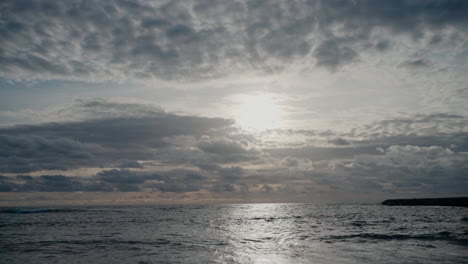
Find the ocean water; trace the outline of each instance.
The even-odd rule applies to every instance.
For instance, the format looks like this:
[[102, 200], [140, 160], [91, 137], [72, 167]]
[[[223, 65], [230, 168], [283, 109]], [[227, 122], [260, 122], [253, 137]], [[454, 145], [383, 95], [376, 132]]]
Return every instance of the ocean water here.
[[238, 205], [205, 205], [94, 207], [41, 208], [29, 209], [0, 209], [0, 263], [6, 263], [183, 263], [423, 263], [468, 263], [468, 208], [446, 207], [389, 207], [378, 205], [323, 205], [301, 204], [242, 204]]

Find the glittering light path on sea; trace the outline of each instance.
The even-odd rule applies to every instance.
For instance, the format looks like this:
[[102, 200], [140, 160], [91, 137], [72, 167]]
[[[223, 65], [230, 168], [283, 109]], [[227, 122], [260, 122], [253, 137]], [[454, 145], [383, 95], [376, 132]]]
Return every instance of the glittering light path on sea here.
[[443, 207], [389, 207], [378, 205], [337, 205], [283, 204], [244, 204], [239, 205], [167, 206], [124, 207], [62, 208], [1, 210], [0, 217], [1, 238], [0, 243], [0, 259], [6, 263], [132, 263], [347, 263], [466, 263], [468, 240], [468, 212], [467, 208]]

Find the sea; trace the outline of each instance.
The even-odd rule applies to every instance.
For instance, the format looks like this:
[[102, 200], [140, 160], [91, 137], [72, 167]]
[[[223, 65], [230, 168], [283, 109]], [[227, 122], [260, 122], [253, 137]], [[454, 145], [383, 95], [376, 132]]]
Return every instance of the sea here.
[[181, 205], [85, 207], [23, 208], [0, 208], [0, 263], [87, 263], [135, 263], [139, 264], [162, 263], [376, 263], [455, 263], [468, 263], [468, 208], [428, 206], [415, 207], [372, 205], [261, 204], [234, 204], [230, 205]]

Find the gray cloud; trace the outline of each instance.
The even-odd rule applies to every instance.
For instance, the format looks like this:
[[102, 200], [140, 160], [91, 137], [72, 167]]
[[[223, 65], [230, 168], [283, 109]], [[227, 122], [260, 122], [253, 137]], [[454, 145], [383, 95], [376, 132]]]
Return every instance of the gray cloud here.
[[76, 99], [71, 104], [63, 106], [57, 110], [54, 114], [60, 117], [68, 120], [93, 119], [127, 118], [159, 117], [167, 116], [167, 114], [161, 107], [139, 103], [115, 101], [99, 98], [89, 98], [87, 99]]
[[32, 135], [28, 137], [24, 136], [14, 136], [16, 135], [0, 135], [0, 156], [12, 156], [34, 158], [49, 154], [54, 155], [65, 155], [69, 158], [88, 158], [93, 157], [86, 150], [86, 146], [77, 141], [66, 138], [53, 138], [49, 139], [44, 137]]
[[8, 186], [8, 188], [2, 190], [2, 192], [74, 192], [78, 191], [95, 192], [105, 192], [117, 190], [124, 191], [133, 186], [132, 184], [109, 183], [102, 181], [96, 180], [93, 178], [84, 178], [59, 175], [44, 175], [38, 176], [18, 175], [15, 177], [10, 177], [2, 183], [4, 186]]
[[19, 183], [9, 182], [11, 189], [8, 191], [18, 191], [23, 192], [28, 191], [51, 192], [62, 192], [81, 191], [83, 187], [82, 183], [71, 177], [60, 175], [42, 175], [37, 177], [17, 177], [17, 179], [24, 180], [24, 183]]
[[[347, 160], [330, 160], [313, 163], [313, 170], [295, 170], [295, 179], [309, 180], [323, 189], [336, 190], [344, 193], [363, 192], [397, 193], [403, 196], [418, 194], [463, 195], [466, 191], [468, 178], [466, 176], [467, 169], [466, 164], [468, 157], [465, 153], [455, 153], [450, 150], [437, 146], [426, 147], [408, 146], [392, 146], [386, 149], [381, 149], [382, 155], [361, 155]], [[274, 174], [286, 173], [278, 171]]]
[[134, 191], [141, 191], [145, 188], [156, 189], [163, 192], [180, 192], [199, 191], [208, 178], [191, 171], [175, 170], [159, 174], [144, 172], [139, 172], [122, 169], [101, 170], [97, 175], [90, 177], [75, 177], [60, 175], [43, 175], [39, 176], [19, 175], [15, 177], [5, 177], [0, 180], [0, 192], [72, 192], [76, 191], [95, 192], [101, 192], [118, 191], [123, 192]]
[[114, 169], [110, 170], [104, 170], [97, 174], [98, 178], [103, 182], [123, 184], [140, 184], [147, 180], [161, 180], [162, 178], [161, 176], [154, 174], [140, 174], [134, 173], [128, 170], [123, 170]]
[[225, 183], [223, 184], [217, 184], [212, 186], [211, 190], [215, 192], [221, 193], [228, 192], [232, 192], [236, 191], [235, 185], [229, 183]]
[[137, 161], [130, 161], [126, 160], [128, 161], [124, 161], [117, 167], [124, 168], [144, 168], [144, 165]]
[[[126, 117], [132, 115], [132, 108], [136, 113], [134, 117], [86, 119], [82, 121], [54, 123], [48, 123], [33, 125], [19, 125], [0, 128], [0, 171], [20, 173], [42, 170], [63, 169], [76, 168], [86, 166], [104, 166], [141, 167], [137, 162], [130, 163], [121, 161], [151, 160], [157, 157], [157, 150], [165, 149], [166, 154], [170, 152], [172, 144], [165, 139], [179, 136], [188, 135], [199, 138], [204, 135], [223, 136], [231, 129], [232, 121], [218, 118], [206, 118], [190, 116], [181, 116], [162, 112], [158, 110], [155, 116], [152, 111], [144, 111], [148, 114], [144, 117], [140, 116], [140, 109], [146, 106], [138, 107], [134, 105], [99, 102], [98, 107], [98, 113], [113, 113], [112, 116], [120, 112], [125, 112]], [[89, 105], [89, 110], [84, 109], [83, 112], [94, 112], [97, 104], [92, 100], [90, 104], [84, 103], [79, 107], [84, 108]], [[225, 153], [226, 159], [240, 158], [244, 153], [238, 153], [231, 157], [229, 153]]]
[[254, 149], [246, 149], [244, 145], [239, 142], [231, 141], [226, 141], [214, 140], [216, 141], [208, 140], [203, 140], [198, 143], [197, 147], [204, 152], [212, 156], [215, 161], [224, 163], [228, 162], [251, 161], [260, 158], [260, 153]]
[[162, 192], [185, 193], [183, 192], [195, 192], [200, 190], [201, 188], [199, 185], [189, 184], [183, 182], [180, 182], [176, 183], [158, 183], [148, 186], [154, 188]]
[[[405, 114], [353, 129], [348, 132], [308, 130], [284, 130], [270, 131], [255, 135], [233, 129], [231, 120], [177, 115], [146, 105], [110, 102], [103, 99], [77, 102], [77, 106], [83, 114], [80, 121], [11, 126], [0, 128], [0, 171], [19, 175], [0, 177], [0, 192], [73, 192], [77, 191], [94, 192], [137, 192], [144, 191], [180, 194], [188, 192], [210, 192], [233, 195], [244, 193], [287, 193], [291, 195], [312, 190], [332, 190], [336, 192], [360, 192], [364, 191], [402, 193], [463, 193], [467, 180], [467, 133], [463, 131], [466, 119], [463, 115], [448, 113], [416, 114]], [[96, 174], [85, 177], [54, 175], [31, 176], [22, 174], [44, 170], [60, 170], [79, 169], [89, 167], [101, 167], [106, 168]], [[301, 144], [293, 141], [297, 137], [301, 139]], [[160, 165], [173, 166], [164, 170]], [[83, 118], [95, 115], [96, 119]], [[278, 140], [270, 141], [278, 135]]]
[[57, 138], [32, 135], [19, 135], [16, 133], [7, 133], [3, 134], [0, 132], [0, 165], [0, 171], [7, 171], [19, 173], [45, 169], [63, 169], [73, 164], [82, 165], [87, 163], [96, 157], [92, 154], [93, 147], [83, 144], [79, 141], [64, 137], [60, 135], [55, 135]]
[[3, 21], [0, 25], [0, 33], [3, 37], [0, 43], [0, 74], [13, 78], [42, 79], [48, 78], [69, 79], [157, 78], [164, 79], [199, 78], [214, 77], [244, 70], [257, 70], [264, 72], [283, 70], [291, 63], [315, 57], [317, 65], [334, 70], [357, 59], [361, 51], [375, 44], [376, 50], [383, 52], [390, 46], [387, 40], [378, 36], [377, 31], [386, 30], [395, 35], [408, 36], [416, 40], [422, 39], [428, 32], [439, 37], [438, 43], [443, 42], [444, 34], [437, 34], [445, 29], [456, 29], [458, 36], [464, 36], [468, 27], [465, 17], [468, 8], [465, 1], [394, 1], [387, 3], [372, 1], [291, 1], [275, 0], [266, 5], [255, 0], [217, 2], [208, 4], [202, 1], [185, 2], [179, 1], [79, 1], [56, 3], [42, 1], [3, 1], [1, 5]]
[[[304, 181], [310, 181], [309, 186], [343, 193], [362, 192], [362, 191], [398, 194], [404, 196], [414, 194], [462, 195], [466, 193], [468, 180], [466, 176], [468, 171], [467, 140], [468, 135], [465, 131], [466, 117], [461, 115], [445, 113], [407, 115], [377, 122], [360, 128], [355, 128], [348, 133], [295, 130], [278, 131], [286, 142], [299, 135], [304, 143], [291, 146], [265, 149], [263, 151], [269, 152], [277, 164], [281, 164], [277, 169], [257, 173], [254, 178], [259, 182], [267, 184], [286, 183], [285, 179], [292, 181], [282, 189], [296, 192], [301, 189], [301, 185], [293, 184], [293, 179], [301, 182], [303, 186], [308, 186]], [[323, 145], [324, 140], [330, 145]], [[342, 142], [347, 144], [332, 144]], [[313, 144], [323, 144], [320, 147]], [[336, 143], [333, 139], [340, 139]]]
[[239, 166], [223, 167], [215, 163], [210, 163], [212, 164], [201, 164], [197, 165], [199, 168], [206, 171], [215, 172], [224, 180], [234, 180], [239, 179], [245, 174], [245, 170], [241, 167]]
[[417, 58], [419, 59], [410, 60], [406, 60], [399, 64], [398, 67], [402, 67], [412, 69], [422, 69], [429, 68], [433, 65], [431, 61], [427, 59], [423, 58]]
[[287, 157], [287, 156], [299, 158], [305, 158], [316, 161], [325, 160], [341, 159], [352, 158], [357, 155], [367, 154], [374, 155], [379, 154], [374, 146], [360, 146], [356, 147], [306, 147], [284, 148], [278, 148], [265, 150], [275, 157]]
[[146, 181], [155, 180], [161, 180], [164, 178], [157, 174], [136, 173], [128, 170], [111, 169], [113, 170], [106, 170], [99, 172], [96, 176], [98, 180], [103, 181], [100, 183], [105, 183], [111, 185], [119, 191], [142, 191], [141, 185]]
[[314, 55], [317, 60], [317, 65], [322, 66], [328, 68], [333, 71], [334, 71], [339, 67], [343, 65], [347, 64], [353, 61], [355, 61], [358, 55], [354, 50], [349, 47], [345, 46], [347, 44], [341, 44], [337, 43], [337, 40], [328, 40], [321, 43], [317, 48], [314, 53]]
[[187, 170], [177, 170], [173, 170], [166, 172], [162, 173], [163, 179], [155, 183], [151, 183], [144, 185], [148, 188], [156, 189], [162, 192], [170, 192], [177, 193], [190, 192], [194, 192], [199, 191], [209, 185], [209, 178], [197, 171]]
[[329, 139], [328, 142], [335, 145], [342, 145], [340, 146], [350, 145], [350, 142], [347, 140], [343, 138], [339, 138], [339, 137], [337, 138]]

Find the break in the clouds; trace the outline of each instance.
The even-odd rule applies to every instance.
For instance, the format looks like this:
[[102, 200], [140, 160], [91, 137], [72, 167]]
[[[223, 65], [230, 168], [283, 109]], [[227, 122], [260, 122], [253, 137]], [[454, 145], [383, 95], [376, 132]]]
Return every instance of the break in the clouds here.
[[21, 1], [0, 2], [0, 198], [1, 205], [59, 203], [110, 203], [300, 201], [376, 201], [389, 197], [443, 196], [466, 195], [468, 190], [468, 92], [468, 33], [468, 2], [451, 0], [403, 1], [255, 1], [87, 1]]

